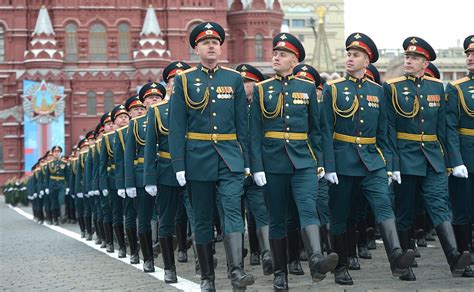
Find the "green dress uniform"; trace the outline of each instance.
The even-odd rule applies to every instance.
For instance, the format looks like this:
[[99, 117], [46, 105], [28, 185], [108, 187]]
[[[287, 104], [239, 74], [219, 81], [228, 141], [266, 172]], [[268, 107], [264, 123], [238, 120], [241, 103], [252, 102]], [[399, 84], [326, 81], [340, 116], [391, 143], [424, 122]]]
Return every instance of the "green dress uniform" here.
[[[169, 137], [170, 151], [174, 171], [180, 175], [185, 172], [188, 190], [195, 217], [195, 240], [201, 271], [201, 289], [215, 290], [214, 282], [215, 276], [213, 266], [212, 248], [213, 230], [212, 225], [213, 213], [208, 207], [214, 205], [216, 194], [222, 197], [225, 222], [225, 245], [231, 283], [235, 288], [243, 288], [254, 283], [253, 276], [245, 273], [242, 267], [242, 235], [244, 227], [240, 209], [244, 177], [244, 168], [249, 168], [248, 149], [248, 123], [246, 97], [241, 76], [237, 71], [221, 66], [209, 69], [199, 63], [197, 66], [184, 71], [175, 77], [173, 91], [170, 104], [170, 120]], [[209, 39], [217, 39], [222, 46], [225, 36], [224, 30], [218, 23], [211, 22], [198, 24], [190, 34], [190, 43], [193, 48], [200, 42]]]
[[[44, 209], [46, 215], [46, 219], [47, 223], [51, 225], [53, 224], [52, 219], [51, 205], [51, 201], [48, 193], [46, 193], [46, 189], [48, 188], [47, 182], [48, 182], [47, 178], [47, 174], [48, 162], [43, 162], [40, 166], [41, 171], [40, 174], [40, 195], [42, 196]], [[45, 161], [47, 158], [46, 156]]]
[[41, 172], [40, 165], [39, 161], [36, 167], [33, 172], [34, 179], [33, 186], [34, 190], [33, 194], [36, 198], [37, 202], [36, 209], [37, 207], [38, 219], [38, 223], [42, 224], [44, 222], [43, 201], [42, 194], [41, 196], [40, 189], [40, 174]]
[[[388, 113], [389, 125], [389, 131], [388, 136], [394, 149], [393, 158], [393, 170], [401, 172], [401, 184], [395, 184], [395, 209], [399, 234], [403, 250], [409, 249], [409, 230], [414, 221], [415, 213], [415, 198], [417, 194], [421, 194], [425, 203], [426, 208], [432, 220], [451, 269], [454, 276], [461, 275], [470, 260], [467, 254], [459, 254], [451, 223], [451, 216], [448, 201], [448, 194], [447, 157], [444, 152], [446, 148], [446, 108], [443, 83], [438, 79], [427, 76], [415, 77], [409, 74], [386, 81], [384, 85], [386, 99], [391, 105]], [[418, 37], [408, 37], [403, 44], [406, 54], [414, 54], [422, 56], [429, 61], [433, 61], [436, 57], [435, 52], [427, 42]], [[401, 278], [408, 280], [416, 280], [415, 276], [410, 268]]]
[[67, 206], [66, 208], [70, 222], [74, 224], [77, 222], [76, 219], [75, 201], [74, 182], [74, 178], [76, 169], [75, 168], [77, 161], [77, 157], [72, 157], [68, 160], [67, 169], [67, 187], [70, 191], [66, 193]]
[[[87, 239], [92, 241], [92, 225], [89, 226], [86, 221], [85, 204], [84, 196], [85, 188], [84, 179], [84, 175], [85, 157], [87, 153], [87, 150], [81, 150], [78, 156], [78, 160], [76, 165], [75, 184], [76, 202], [76, 207], [77, 215], [81, 232], [81, 237], [85, 238], [87, 232]], [[83, 148], [86, 143], [88, 143], [85, 137], [79, 144], [79, 148]]]
[[55, 225], [59, 224], [60, 211], [59, 200], [60, 197], [64, 197], [65, 193], [66, 184], [66, 163], [61, 159], [55, 159], [49, 163], [48, 163], [46, 179], [47, 179], [47, 185], [49, 189], [49, 195], [51, 206], [51, 211], [53, 220]]
[[[447, 151], [450, 163], [450, 167], [455, 167], [463, 165], [467, 168], [468, 174], [468, 178], [461, 178], [451, 175], [449, 179], [449, 187], [451, 202], [453, 213], [453, 226], [458, 246], [459, 251], [469, 251], [469, 244], [472, 239], [472, 225], [474, 218], [474, 112], [474, 72], [469, 72], [468, 76], [452, 82], [447, 85], [446, 91]], [[466, 38], [464, 42], [464, 47], [466, 54], [473, 54], [474, 50], [474, 34]], [[474, 273], [468, 265], [461, 276], [465, 277], [474, 277]]]

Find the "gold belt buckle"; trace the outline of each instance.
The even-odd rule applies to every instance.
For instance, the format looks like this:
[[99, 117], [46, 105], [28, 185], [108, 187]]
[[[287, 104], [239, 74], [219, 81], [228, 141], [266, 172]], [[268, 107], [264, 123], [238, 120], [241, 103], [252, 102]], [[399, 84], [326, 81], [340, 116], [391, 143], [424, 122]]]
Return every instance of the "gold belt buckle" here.
[[218, 136], [218, 134], [215, 134], [215, 133], [211, 135], [211, 139], [215, 142], [217, 142]]
[[290, 138], [290, 133], [286, 133], [288, 132], [284, 133], [284, 137], [286, 141], [287, 140]]
[[362, 143], [361, 142], [361, 138], [360, 137], [356, 137], [355, 142], [358, 144]]
[[424, 134], [422, 132], [421, 137], [421, 141], [424, 142]]

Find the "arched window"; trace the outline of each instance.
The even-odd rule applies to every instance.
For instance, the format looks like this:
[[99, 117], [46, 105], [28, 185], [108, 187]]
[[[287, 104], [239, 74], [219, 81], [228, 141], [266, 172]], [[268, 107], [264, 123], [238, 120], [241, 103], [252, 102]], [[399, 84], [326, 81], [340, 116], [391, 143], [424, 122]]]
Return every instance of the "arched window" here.
[[[189, 47], [189, 60], [191, 61], [195, 61], [195, 62], [199, 61], [199, 57], [195, 52], [193, 48]], [[189, 28], [189, 33], [191, 33], [191, 31], [200, 23], [193, 23]]]
[[95, 24], [90, 27], [89, 34], [89, 57], [91, 61], [105, 61], [107, 58], [107, 35], [105, 27], [101, 24]]
[[66, 41], [65, 40], [66, 50], [66, 60], [69, 61], [77, 61], [78, 59], [78, 54], [77, 43], [78, 45], [77, 36], [77, 28], [76, 24], [72, 23], [70, 23], [66, 25], [66, 30], [65, 28], [66, 33], [65, 37]]
[[262, 62], [264, 58], [263, 49], [263, 39], [262, 35], [258, 34], [255, 37], [255, 51], [256, 61], [258, 62]]
[[87, 115], [90, 115], [95, 116], [97, 113], [96, 107], [97, 105], [96, 93], [93, 91], [89, 91], [87, 94]]
[[113, 93], [111, 90], [107, 90], [104, 95], [104, 112], [108, 112], [111, 111], [114, 107], [114, 98]]
[[0, 62], [2, 62], [4, 61], [5, 53], [5, 39], [4, 34], [5, 30], [4, 30], [3, 26], [0, 25]]
[[129, 60], [130, 58], [130, 42], [129, 29], [129, 25], [125, 23], [121, 23], [118, 27], [118, 59], [121, 60]]

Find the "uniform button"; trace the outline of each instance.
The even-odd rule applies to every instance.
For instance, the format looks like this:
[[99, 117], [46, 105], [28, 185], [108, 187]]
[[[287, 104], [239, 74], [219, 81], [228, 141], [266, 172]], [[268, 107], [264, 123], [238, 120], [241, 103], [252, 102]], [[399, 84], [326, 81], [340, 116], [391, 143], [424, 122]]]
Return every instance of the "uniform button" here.
[[359, 135], [362, 135], [362, 132], [359, 132]]
[[285, 91], [285, 95], [288, 95], [290, 93], [286, 92]]
[[212, 102], [215, 103], [215, 99], [212, 99]]
[[211, 75], [208, 77], [211, 79], [214, 77]]
[[288, 131], [290, 131], [290, 128], [288, 127], [285, 129]]
[[211, 86], [211, 90], [214, 90], [214, 87]]
[[421, 145], [423, 147], [426, 145], [422, 142]]
[[363, 95], [360, 95], [361, 100], [363, 97]]
[[360, 123], [364, 123], [364, 120], [360, 120]]
[[289, 143], [289, 140], [286, 140], [287, 143]]
[[419, 85], [418, 83], [417, 87], [421, 87], [420, 83]]
[[284, 105], [287, 107], [290, 105], [287, 103]]
[[359, 108], [362, 110], [360, 111], [364, 111], [364, 108], [363, 107]]
[[363, 86], [359, 84], [358, 87], [359, 88], [361, 88]]
[[423, 98], [423, 95], [420, 95], [420, 98]]
[[289, 119], [291, 117], [288, 115], [287, 114], [286, 119]]
[[424, 123], [424, 119], [421, 119], [421, 122]]
[[422, 105], [421, 110], [424, 110], [424, 107]]
[[217, 114], [214, 112], [212, 115], [215, 117]]
[[422, 131], [421, 133], [423, 136], [424, 132], [424, 131]]
[[286, 86], [289, 84], [286, 82], [283, 84]]
[[216, 130], [217, 130], [217, 126], [214, 126], [213, 129]]
[[362, 145], [360, 144], [357, 145], [360, 147], [362, 147]]

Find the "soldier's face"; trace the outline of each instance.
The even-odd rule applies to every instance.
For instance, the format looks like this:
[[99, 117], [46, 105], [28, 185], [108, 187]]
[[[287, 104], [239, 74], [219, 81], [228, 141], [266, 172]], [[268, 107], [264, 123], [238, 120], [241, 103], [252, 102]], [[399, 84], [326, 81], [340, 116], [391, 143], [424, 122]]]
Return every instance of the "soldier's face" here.
[[90, 146], [94, 145], [96, 140], [94, 139], [96, 138], [89, 138], [88, 141], [89, 141], [89, 145], [92, 145]]
[[55, 149], [53, 152], [53, 154], [54, 158], [58, 159], [60, 157], [61, 153], [62, 152], [58, 149]]
[[354, 73], [359, 72], [365, 69], [369, 64], [370, 63], [368, 55], [365, 53], [355, 49], [350, 49], [347, 51], [346, 60], [346, 71], [350, 74]]
[[147, 108], [148, 108], [152, 105], [156, 104], [161, 100], [161, 96], [154, 94], [150, 95], [148, 95], [144, 100], [144, 102], [143, 102], [146, 107]]
[[104, 132], [107, 133], [114, 131], [115, 127], [114, 123], [110, 121], [106, 123], [105, 122], [104, 128]]
[[120, 128], [125, 126], [128, 125], [129, 121], [129, 117], [128, 114], [120, 114], [115, 118], [115, 122], [114, 122], [117, 128]]
[[253, 95], [253, 91], [255, 83], [256, 82], [250, 81], [245, 80], [244, 83], [244, 88], [246, 93], [248, 105], [252, 103]]
[[170, 97], [172, 93], [172, 89], [174, 84], [174, 77], [169, 79], [168, 78], [168, 83], [166, 85], [166, 89], [168, 97], [169, 95]]
[[217, 61], [219, 56], [221, 55], [221, 48], [220, 41], [216, 39], [206, 39], [197, 43], [197, 44], [195, 48], [195, 53], [199, 56], [201, 60], [206, 61]]
[[295, 54], [287, 51], [281, 50], [274, 50], [273, 52], [272, 63], [272, 67], [275, 72], [281, 75], [285, 75], [289, 74], [298, 63], [298, 60]]
[[466, 60], [467, 68], [470, 72], [474, 72], [474, 51], [470, 51], [466, 53]]
[[426, 58], [415, 54], [405, 54], [404, 59], [404, 67], [405, 73], [413, 76], [420, 77], [424, 75], [424, 70], [428, 67], [429, 63]]
[[145, 114], [146, 110], [144, 107], [138, 106], [140, 107], [135, 107], [131, 109], [129, 113], [132, 119], [133, 118], [134, 118]]

